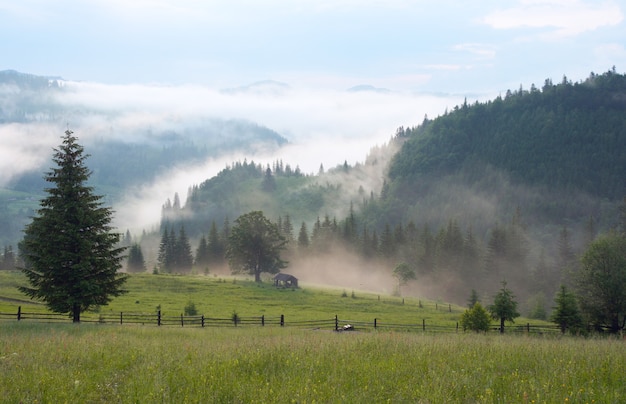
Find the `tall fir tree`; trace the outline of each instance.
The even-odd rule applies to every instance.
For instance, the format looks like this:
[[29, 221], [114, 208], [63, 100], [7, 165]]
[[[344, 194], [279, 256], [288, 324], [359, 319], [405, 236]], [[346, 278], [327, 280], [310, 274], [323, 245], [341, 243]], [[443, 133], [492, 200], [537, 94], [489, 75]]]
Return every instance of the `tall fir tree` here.
[[54, 149], [53, 161], [57, 164], [45, 176], [45, 180], [54, 186], [45, 190], [47, 195], [41, 202], [37, 214], [26, 228], [22, 245], [23, 270], [30, 285], [18, 288], [29, 297], [43, 301], [54, 312], [70, 314], [74, 322], [80, 322], [81, 313], [92, 308], [105, 305], [114, 297], [125, 293], [123, 286], [127, 277], [119, 272], [125, 247], [118, 247], [121, 234], [113, 232], [112, 223], [113, 209], [103, 206], [102, 197], [95, 195], [92, 187], [86, 185], [91, 173], [85, 164], [87, 156], [71, 130], [67, 130], [58, 149]]
[[185, 230], [184, 226], [181, 226], [179, 230], [179, 234], [176, 240], [174, 249], [175, 253], [175, 268], [179, 271], [184, 272], [188, 272], [192, 270], [193, 262], [193, 256], [191, 250], [190, 242]]
[[127, 263], [127, 268], [128, 272], [143, 272], [146, 270], [145, 261], [141, 247], [138, 243], [134, 243], [130, 246]]
[[205, 236], [206, 235], [202, 235], [196, 250], [195, 263], [197, 267], [204, 268], [205, 272], [209, 272], [208, 271], [210, 260], [209, 250], [207, 240]]

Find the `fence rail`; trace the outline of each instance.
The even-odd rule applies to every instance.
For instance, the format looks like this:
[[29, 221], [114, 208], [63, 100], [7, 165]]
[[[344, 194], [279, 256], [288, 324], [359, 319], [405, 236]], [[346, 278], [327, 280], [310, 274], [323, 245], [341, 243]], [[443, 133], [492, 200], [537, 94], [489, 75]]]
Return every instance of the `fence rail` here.
[[[284, 315], [270, 317], [265, 315], [247, 317], [235, 315], [229, 318], [219, 318], [202, 315], [190, 316], [181, 315], [175, 316], [165, 316], [160, 311], [154, 314], [136, 313], [82, 313], [80, 322], [107, 324], [127, 324], [190, 327], [235, 327], [240, 326], [249, 327], [254, 326], [261, 327], [268, 326], [293, 327], [313, 329], [325, 329], [338, 331], [347, 330], [371, 331], [376, 330], [385, 331], [404, 331], [438, 333], [449, 333], [462, 332], [458, 323], [452, 326], [448, 325], [427, 324], [425, 319], [418, 323], [388, 323], [376, 318], [370, 321], [341, 319], [337, 316], [328, 319], [308, 320], [286, 319]], [[48, 312], [22, 312], [20, 305], [14, 313], [0, 312], [0, 321], [29, 321], [47, 323], [72, 321], [68, 315]], [[511, 325], [506, 328], [507, 332], [534, 334], [555, 334], [560, 332], [560, 328], [555, 325], [532, 325], [528, 323], [524, 325]], [[500, 328], [493, 328], [495, 332]]]

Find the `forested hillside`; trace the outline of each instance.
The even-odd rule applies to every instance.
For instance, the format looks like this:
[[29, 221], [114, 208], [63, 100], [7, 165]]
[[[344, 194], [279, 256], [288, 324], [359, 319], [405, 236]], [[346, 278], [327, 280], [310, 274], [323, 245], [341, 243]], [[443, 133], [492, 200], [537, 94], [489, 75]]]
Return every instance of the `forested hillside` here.
[[626, 174], [626, 77], [612, 71], [601, 75], [592, 74], [585, 82], [573, 83], [564, 78], [557, 86], [547, 79], [541, 90], [532, 85], [530, 90], [519, 89], [489, 102], [458, 106], [451, 112], [433, 121], [425, 120], [422, 125], [400, 134], [409, 139], [390, 167], [391, 180], [410, 180], [429, 175], [439, 176], [473, 170], [482, 165], [506, 172], [514, 182], [578, 192], [582, 191], [594, 196], [614, 200], [623, 197]]
[[[564, 78], [556, 85], [547, 79], [542, 88], [512, 90], [490, 102], [459, 105], [444, 115], [409, 128], [399, 128], [389, 145], [382, 146], [362, 167], [343, 166], [317, 176], [303, 176], [279, 162], [265, 167], [249, 163], [238, 163], [193, 189], [185, 205], [166, 203], [161, 231], [172, 236], [183, 223], [188, 234], [210, 240], [219, 255], [227, 243], [228, 221], [249, 210], [261, 210], [276, 223], [289, 241], [287, 254], [291, 261], [290, 272], [299, 273], [305, 280], [351, 272], [352, 268], [336, 264], [340, 253], [361, 259], [360, 272], [364, 280], [373, 271], [384, 270], [390, 280], [395, 266], [405, 261], [416, 272], [418, 280], [412, 285], [413, 291], [462, 303], [473, 289], [486, 298], [506, 280], [523, 302], [525, 313], [544, 318], [560, 284], [571, 284], [578, 267], [578, 256], [597, 235], [616, 225], [626, 177], [626, 77], [611, 70], [575, 84]], [[362, 180], [368, 166], [379, 165], [368, 183]], [[307, 265], [314, 256], [317, 264]], [[328, 176], [331, 171], [342, 176]]]

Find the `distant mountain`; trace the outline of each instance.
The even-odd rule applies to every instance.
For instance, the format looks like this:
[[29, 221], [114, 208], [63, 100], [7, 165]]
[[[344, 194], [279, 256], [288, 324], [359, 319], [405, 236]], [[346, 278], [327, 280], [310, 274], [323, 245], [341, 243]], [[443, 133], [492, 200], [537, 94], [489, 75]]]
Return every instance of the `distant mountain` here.
[[351, 92], [368, 92], [385, 93], [389, 93], [392, 91], [391, 90], [384, 88], [378, 88], [371, 85], [370, 85], [362, 84], [364, 85], [359, 85], [351, 87], [346, 91]]
[[[134, 112], [98, 104], [84, 105], [79, 101], [65, 102], [67, 97], [77, 90], [61, 78], [32, 75], [11, 70], [0, 71], [0, 125], [5, 125], [6, 131], [18, 133], [25, 149], [43, 143], [39, 133], [49, 134], [59, 130], [59, 137], [67, 123], [76, 134], [90, 155], [88, 164], [93, 173], [90, 179], [92, 185], [100, 192], [105, 192], [111, 202], [116, 202], [128, 187], [134, 187], [151, 182], [167, 173], [178, 165], [188, 166], [227, 154], [254, 154], [261, 150], [265, 152], [276, 150], [287, 143], [287, 139], [272, 129], [241, 119], [220, 119], [209, 116], [193, 116], [187, 121], [173, 114], [172, 118], [157, 116], [158, 127], [149, 118], [145, 123], [140, 111], [137, 122], [131, 118]], [[0, 225], [0, 248], [7, 244], [15, 245], [21, 236], [20, 231], [36, 206], [35, 202], [47, 185], [43, 179], [43, 173], [50, 166], [47, 162], [40, 167], [15, 173], [6, 187], [6, 193], [0, 192]], [[252, 87], [258, 90], [282, 85], [275, 83], [261, 83]], [[58, 144], [50, 144], [49, 148], [38, 146], [43, 150], [51, 151]]]

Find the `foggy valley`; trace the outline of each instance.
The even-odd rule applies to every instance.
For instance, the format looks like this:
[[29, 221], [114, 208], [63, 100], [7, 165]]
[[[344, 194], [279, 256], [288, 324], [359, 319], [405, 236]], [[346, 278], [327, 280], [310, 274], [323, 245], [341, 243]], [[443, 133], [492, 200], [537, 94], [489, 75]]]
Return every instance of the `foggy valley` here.
[[[617, 225], [619, 197], [596, 194], [575, 184], [520, 180], [519, 175], [475, 154], [458, 168], [446, 162], [456, 151], [434, 149], [430, 161], [440, 157], [442, 166], [398, 174], [409, 147], [426, 147], [431, 136], [429, 127], [498, 104], [513, 105], [514, 97], [539, 97], [540, 90], [519, 90], [504, 97], [486, 94], [475, 100], [451, 95], [426, 95], [361, 86], [343, 91], [308, 89], [270, 81], [220, 91], [198, 86], [118, 85], [76, 82], [8, 71], [0, 72], [0, 135], [3, 140], [0, 180], [4, 191], [1, 243], [17, 247], [21, 231], [43, 190], [42, 174], [49, 166], [50, 153], [65, 129], [70, 128], [85, 145], [94, 187], [115, 210], [114, 224], [130, 243], [138, 243], [143, 250], [147, 271], [159, 271], [158, 253], [163, 233], [185, 229], [193, 255], [202, 236], [208, 236], [212, 223], [223, 233], [223, 224], [251, 210], [261, 210], [273, 223], [289, 217], [290, 229], [286, 228], [288, 271], [305, 282], [399, 294], [392, 272], [397, 264], [407, 260], [419, 276], [401, 289], [404, 294], [463, 303], [474, 288], [487, 299], [505, 278], [521, 299], [528, 314], [539, 304], [548, 308], [559, 283], [567, 280], [563, 267], [559, 235], [564, 233], [570, 254], [580, 254], [590, 237], [585, 230], [591, 219], [595, 235]], [[520, 262], [507, 261], [507, 271], [485, 269], [492, 258], [493, 238], [498, 229], [513, 237], [519, 237]], [[223, 257], [205, 267], [209, 274], [228, 274], [228, 268]], [[299, 233], [303, 225], [308, 230], [309, 249], [300, 246]], [[391, 237], [394, 251], [383, 251], [383, 244]], [[276, 181], [273, 190], [263, 189], [264, 180]], [[471, 241], [472, 262], [463, 254]], [[554, 85], [555, 90], [574, 86], [574, 82]], [[348, 232], [348, 220], [354, 220], [354, 228]], [[624, 161], [615, 162], [623, 174]], [[541, 276], [542, 266], [553, 268]], [[205, 268], [197, 267], [192, 272], [203, 273]], [[414, 158], [423, 158], [421, 148]], [[617, 142], [624, 145], [623, 132]]]

